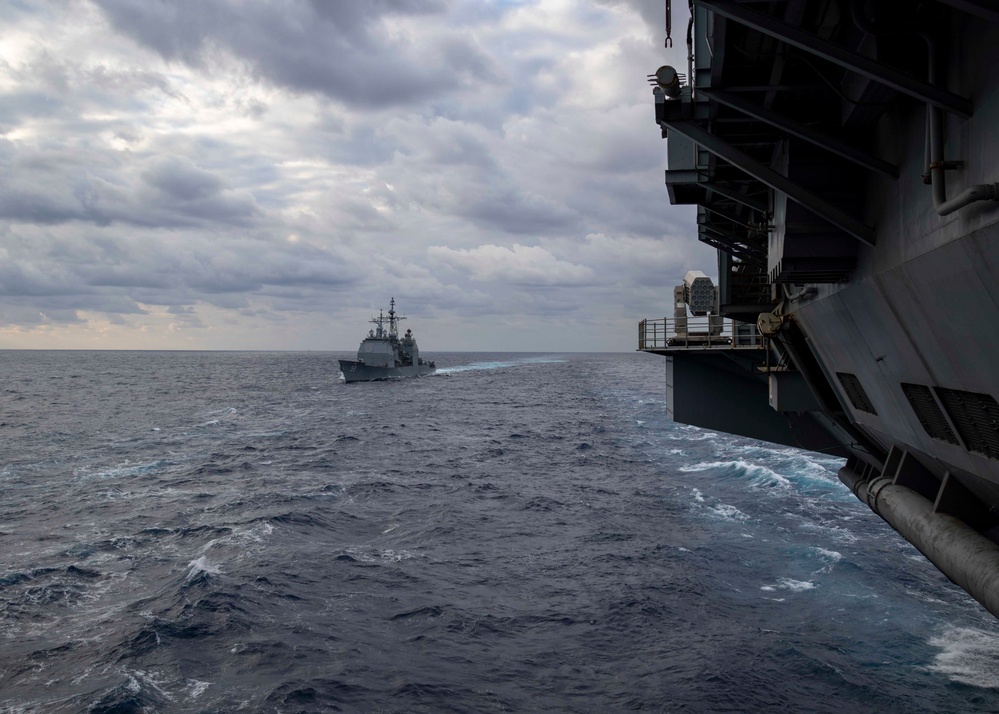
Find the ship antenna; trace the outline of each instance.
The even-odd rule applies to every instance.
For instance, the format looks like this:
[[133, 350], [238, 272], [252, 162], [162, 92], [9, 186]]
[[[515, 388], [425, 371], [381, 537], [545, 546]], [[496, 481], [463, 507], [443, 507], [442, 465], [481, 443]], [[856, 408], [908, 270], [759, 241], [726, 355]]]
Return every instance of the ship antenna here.
[[383, 311], [381, 308], [379, 311], [379, 316], [370, 320], [369, 322], [377, 326], [376, 335], [378, 337], [384, 337], [384, 331], [383, 327], [384, 319]]
[[398, 323], [402, 320], [407, 319], [403, 316], [397, 315], [394, 308], [395, 302], [393, 297], [390, 302], [389, 319], [389, 337], [397, 337]]

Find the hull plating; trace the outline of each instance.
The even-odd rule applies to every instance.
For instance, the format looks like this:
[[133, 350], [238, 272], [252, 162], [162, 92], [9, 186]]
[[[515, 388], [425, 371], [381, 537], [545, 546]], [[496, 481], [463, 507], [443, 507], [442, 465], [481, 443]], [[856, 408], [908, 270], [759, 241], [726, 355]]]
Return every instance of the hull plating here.
[[339, 360], [341, 370], [347, 383], [418, 377], [434, 373], [437, 369], [426, 364], [400, 367], [381, 367], [371, 366], [352, 360]]

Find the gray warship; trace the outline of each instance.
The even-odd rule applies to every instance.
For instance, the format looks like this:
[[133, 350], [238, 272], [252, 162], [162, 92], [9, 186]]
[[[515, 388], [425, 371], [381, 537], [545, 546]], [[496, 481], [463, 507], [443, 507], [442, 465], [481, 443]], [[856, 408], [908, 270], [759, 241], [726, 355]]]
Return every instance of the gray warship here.
[[[999, 617], [999, 277], [999, 50], [999, 3], [986, 0], [688, 0], [686, 73], [665, 65], [652, 75], [656, 122], [667, 142], [665, 184], [672, 205], [697, 205], [697, 238], [717, 250], [717, 284], [703, 272], [691, 271], [675, 286], [666, 317], [640, 321], [637, 349], [665, 356], [667, 408], [674, 421], [846, 457], [838, 476], [853, 493], [994, 615]], [[671, 46], [671, 6], [666, 2], [667, 46]]]
[[369, 321], [376, 326], [360, 343], [356, 360], [339, 359], [340, 369], [346, 382], [371, 381], [422, 376], [436, 372], [436, 367], [434, 361], [424, 361], [419, 354], [419, 349], [411, 330], [407, 330], [402, 338], [398, 338], [398, 322], [407, 318], [396, 314], [394, 296], [390, 302], [390, 307], [387, 318], [381, 310], [379, 316]]

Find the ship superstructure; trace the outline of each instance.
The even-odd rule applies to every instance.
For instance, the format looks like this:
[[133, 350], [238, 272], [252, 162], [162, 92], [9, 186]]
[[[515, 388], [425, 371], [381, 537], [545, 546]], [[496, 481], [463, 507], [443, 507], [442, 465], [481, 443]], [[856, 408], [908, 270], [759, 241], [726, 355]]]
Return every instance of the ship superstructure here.
[[[718, 249], [718, 284], [698, 274], [677, 287], [669, 317], [641, 321], [638, 349], [666, 356], [667, 408], [681, 422], [848, 457], [839, 478], [953, 580], [999, 617], [999, 289], [999, 41], [999, 4], [982, 0], [691, 0], [686, 74], [666, 65], [653, 74], [656, 120], [667, 143], [666, 185], [671, 204], [697, 205], [698, 239]], [[695, 307], [694, 280], [700, 280], [701, 303]], [[706, 309], [706, 280], [716, 292]]]
[[378, 316], [369, 320], [375, 326], [362, 341], [358, 349], [356, 360], [339, 360], [340, 368], [346, 382], [371, 381], [386, 379], [422, 376], [437, 371], [434, 361], [425, 361], [420, 357], [419, 348], [411, 330], [407, 330], [402, 339], [398, 335], [398, 323], [406, 318], [396, 314], [394, 296], [390, 302], [390, 308], [387, 316], [380, 310]]

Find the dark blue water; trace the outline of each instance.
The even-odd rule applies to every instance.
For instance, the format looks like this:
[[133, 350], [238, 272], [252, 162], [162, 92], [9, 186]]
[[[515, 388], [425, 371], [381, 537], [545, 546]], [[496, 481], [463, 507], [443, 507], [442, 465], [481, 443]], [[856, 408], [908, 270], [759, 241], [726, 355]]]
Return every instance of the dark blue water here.
[[346, 385], [338, 381], [334, 353], [0, 352], [3, 399], [0, 414], [0, 712], [294, 712], [689, 711], [946, 712], [999, 711], [999, 626], [838, 484], [836, 459], [674, 425], [665, 418], [662, 359], [646, 355], [434, 355], [442, 372], [420, 380]]

